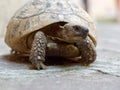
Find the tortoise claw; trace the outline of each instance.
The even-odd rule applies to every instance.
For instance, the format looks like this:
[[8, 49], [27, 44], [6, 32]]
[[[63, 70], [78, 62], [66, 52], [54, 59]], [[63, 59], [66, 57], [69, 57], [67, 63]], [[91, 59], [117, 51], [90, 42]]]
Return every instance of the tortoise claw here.
[[37, 70], [44, 69], [48, 68], [47, 67], [43, 62], [39, 61], [38, 61], [36, 65]]

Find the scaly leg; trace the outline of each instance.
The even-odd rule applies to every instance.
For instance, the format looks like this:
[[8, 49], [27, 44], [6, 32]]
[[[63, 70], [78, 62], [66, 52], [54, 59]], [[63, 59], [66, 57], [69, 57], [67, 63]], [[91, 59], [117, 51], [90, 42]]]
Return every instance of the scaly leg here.
[[95, 61], [96, 57], [96, 52], [95, 47], [93, 43], [89, 37], [87, 37], [87, 39], [82, 42], [78, 43], [77, 44], [78, 49], [79, 48], [81, 55], [81, 59], [79, 59], [79, 61], [81, 64], [86, 66]]
[[39, 31], [35, 34], [35, 35], [32, 45], [30, 56], [29, 60], [30, 60], [35, 67], [39, 70], [40, 69], [45, 69], [46, 67], [43, 62], [45, 61], [46, 47], [47, 41], [45, 36], [43, 32]]

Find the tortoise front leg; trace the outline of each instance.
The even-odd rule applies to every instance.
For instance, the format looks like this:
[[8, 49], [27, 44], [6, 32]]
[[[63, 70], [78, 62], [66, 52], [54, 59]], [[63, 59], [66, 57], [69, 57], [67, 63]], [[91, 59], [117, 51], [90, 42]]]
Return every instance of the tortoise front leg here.
[[30, 60], [35, 67], [39, 70], [40, 69], [45, 69], [46, 67], [43, 62], [45, 61], [46, 47], [47, 41], [45, 36], [43, 32], [39, 31], [35, 34], [35, 35], [32, 45], [30, 56], [29, 60]]
[[20, 52], [16, 51], [13, 49], [11, 49], [11, 54], [20, 54]]
[[81, 42], [78, 42], [77, 45], [78, 49], [79, 48], [81, 56], [81, 59], [80, 57], [78, 61], [83, 65], [86, 66], [95, 61], [96, 57], [96, 52], [95, 47], [93, 43], [89, 37], [87, 37], [87, 39]]

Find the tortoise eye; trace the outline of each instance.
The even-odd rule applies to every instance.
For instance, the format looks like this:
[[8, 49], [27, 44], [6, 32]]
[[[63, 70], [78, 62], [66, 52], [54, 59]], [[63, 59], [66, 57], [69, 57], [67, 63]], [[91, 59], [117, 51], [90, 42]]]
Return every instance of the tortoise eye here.
[[74, 27], [73, 25], [73, 29], [76, 31], [79, 31], [81, 29], [80, 26], [76, 25]]

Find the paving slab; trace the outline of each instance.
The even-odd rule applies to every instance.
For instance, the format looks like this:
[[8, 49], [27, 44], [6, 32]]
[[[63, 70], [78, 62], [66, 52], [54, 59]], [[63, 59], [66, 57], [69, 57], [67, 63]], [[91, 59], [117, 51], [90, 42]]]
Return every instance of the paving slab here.
[[9, 55], [10, 51], [10, 49], [4, 42], [4, 38], [0, 38], [0, 90], [27, 90], [27, 89], [31, 90], [35, 89], [36, 90], [57, 90], [55, 89], [62, 90], [89, 90], [87, 89], [94, 90], [119, 90], [120, 88], [120, 41], [119, 43], [120, 35], [120, 25], [118, 24], [113, 23], [109, 24], [104, 23], [100, 24], [97, 24], [98, 39], [97, 54], [97, 60], [92, 64], [88, 67], [82, 66], [80, 66], [80, 64], [67, 61], [63, 62], [63, 60], [59, 59], [51, 62], [55, 62], [55, 64], [53, 63], [48, 62], [48, 67], [46, 70], [42, 70], [38, 71], [33, 69], [29, 61], [28, 62], [28, 57], [23, 57], [11, 55]]

